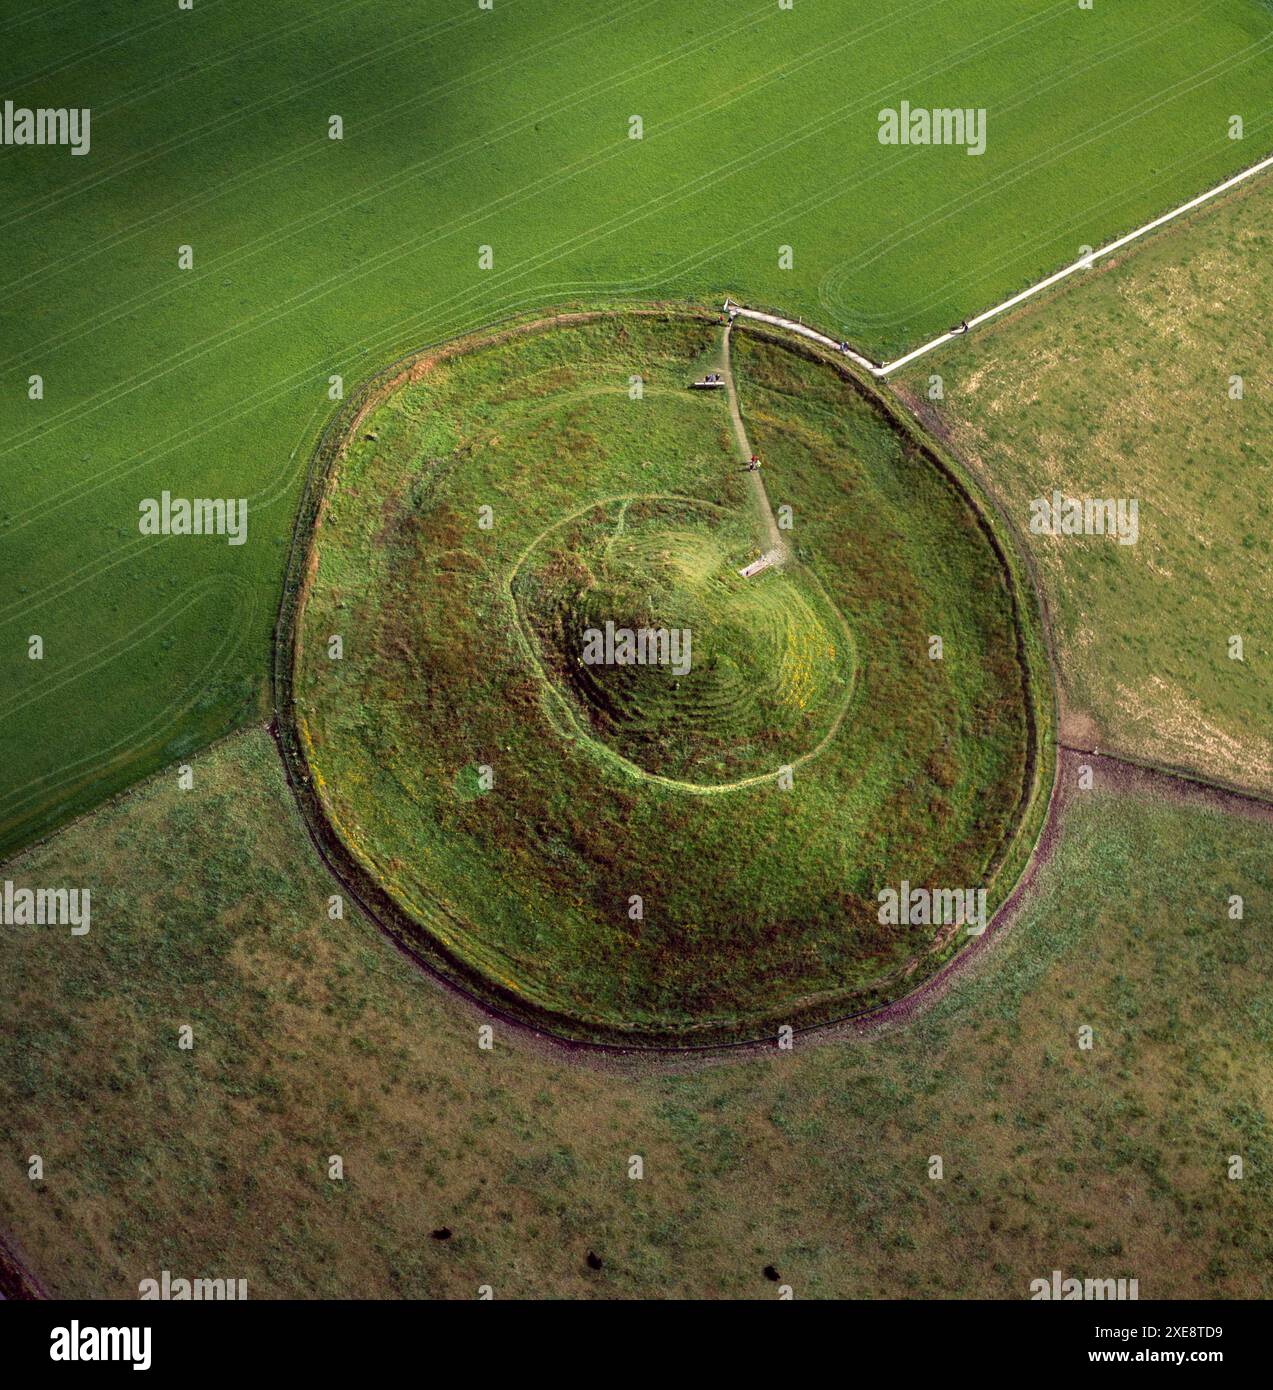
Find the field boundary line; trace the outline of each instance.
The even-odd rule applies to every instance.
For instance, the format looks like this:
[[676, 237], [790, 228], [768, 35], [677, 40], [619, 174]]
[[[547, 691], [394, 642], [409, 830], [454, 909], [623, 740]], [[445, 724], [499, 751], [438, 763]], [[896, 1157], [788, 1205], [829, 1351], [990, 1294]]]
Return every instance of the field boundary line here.
[[1091, 268], [1096, 262], [1113, 254], [1134, 241], [1273, 167], [1273, 153], [1226, 180], [1090, 253], [962, 323], [959, 328], [949, 330], [887, 363], [877, 363], [843, 341], [839, 341], [797, 320], [748, 308], [726, 299], [725, 307], [731, 316], [739, 315], [787, 329], [844, 355], [860, 367], [881, 379], [951, 341], [963, 337], [969, 331], [1026, 301], [1079, 271]]
[[1267, 812], [1273, 812], [1273, 794], [1226, 778], [1187, 768], [1182, 765], [1162, 762], [1113, 749], [1085, 748], [1058, 740], [1058, 748], [1070, 754], [1116, 765], [1153, 778], [1183, 785], [1200, 797], [1210, 795], [1218, 799], [1228, 799], [1248, 803]]

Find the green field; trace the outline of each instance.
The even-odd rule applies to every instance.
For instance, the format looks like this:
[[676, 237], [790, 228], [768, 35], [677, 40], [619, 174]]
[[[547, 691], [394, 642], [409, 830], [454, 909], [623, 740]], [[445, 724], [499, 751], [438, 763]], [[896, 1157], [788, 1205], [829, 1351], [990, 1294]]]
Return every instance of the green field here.
[[[329, 920], [330, 877], [311, 849], [268, 735], [252, 730], [196, 759], [192, 791], [166, 773], [4, 867], [18, 883], [89, 882], [95, 889], [93, 930], [81, 939], [44, 930], [0, 933], [0, 1100], [10, 1151], [0, 1170], [0, 1227], [55, 1295], [135, 1297], [139, 1280], [158, 1273], [247, 1278], [249, 1297], [474, 1297], [488, 1283], [498, 1297], [775, 1297], [770, 1264], [798, 1297], [1028, 1297], [1030, 1280], [1051, 1273], [1140, 1279], [1140, 1297], [1273, 1297], [1273, 1144], [1268, 1054], [1273, 1042], [1273, 826], [1095, 789], [1076, 796], [1032, 903], [1007, 936], [927, 1015], [891, 1032], [671, 1075], [610, 1073], [531, 1048], [497, 1021], [492, 1052], [477, 1046], [486, 1015], [440, 992], [356, 913]], [[1229, 893], [1245, 895], [1245, 920], [1227, 919]], [[27, 1179], [29, 1154], [45, 1157], [45, 1181]], [[344, 1157], [344, 1181], [327, 1180], [329, 1155]], [[194, 1027], [193, 1050], [176, 1047], [181, 1024]], [[645, 1178], [628, 1179], [632, 1154], [645, 1158]], [[1232, 1154], [1244, 1157], [1245, 1177], [1228, 1178]], [[928, 1178], [931, 1156], [943, 1156], [944, 1178]], [[1094, 1029], [1090, 1052], [1077, 1046], [1082, 1026]]]
[[[703, 363], [721, 362], [722, 329], [714, 319], [628, 312], [541, 326], [410, 368], [355, 416], [323, 491], [296, 629], [297, 746], [321, 816], [356, 862], [355, 875], [446, 953], [444, 967], [483, 997], [571, 1036], [638, 1042], [747, 1039], [856, 1012], [909, 992], [968, 941], [971, 920], [881, 922], [882, 890], [984, 890], [992, 913], [1026, 863], [1051, 785], [1051, 685], [1032, 609], [977, 502], [876, 401], [831, 365], [735, 328], [731, 358], [750, 446], [760, 451], [770, 504], [792, 517], [787, 561], [747, 579], [740, 572], [766, 545], [751, 474], [739, 467], [725, 394], [686, 390]], [[589, 662], [585, 634], [607, 629], [689, 634], [685, 665]]]
[[[910, 0], [892, 7], [822, 0], [626, 4], [611, 10], [575, 0], [500, 0], [490, 12], [456, 0], [312, 0], [279, 8], [250, 0], [201, 0], [188, 12], [167, 1], [84, 0], [0, 16], [0, 90], [14, 101], [92, 109], [92, 149], [85, 159], [48, 147], [0, 149], [0, 448], [0, 536], [6, 581], [0, 601], [0, 845], [12, 847], [265, 710], [272, 629], [294, 509], [310, 448], [330, 411], [329, 378], [356, 382], [399, 353], [519, 311], [580, 297], [735, 296], [803, 315], [888, 355], [1253, 161], [1270, 146], [1273, 15], [1264, 0], [1122, 0], [1083, 11], [1071, 0]], [[901, 102], [987, 109], [987, 152], [880, 146], [877, 111]], [[137, 504], [166, 490], [178, 496], [248, 498], [249, 542], [139, 535]], [[1228, 139], [1231, 115], [1245, 117], [1245, 139]], [[43, 661], [27, 660], [30, 636], [44, 639]], [[27, 398], [32, 375], [44, 378], [43, 400]], [[343, 140], [328, 139], [331, 115], [343, 118]], [[628, 139], [631, 115], [643, 118], [643, 140]]]
[[[1273, 321], [1268, 313], [1269, 267], [1273, 251], [1273, 209], [1266, 184], [1211, 207], [1014, 318], [918, 364], [895, 383], [973, 469], [1027, 546], [1050, 608], [1063, 700], [1062, 738], [1082, 747], [1098, 746], [1270, 793], [1273, 789], [1273, 493], [1268, 460], [1273, 427]], [[1126, 546], [1099, 536], [1039, 537], [1028, 533], [1029, 500], [1055, 490], [1077, 496], [1137, 498], [1140, 538]], [[942, 376], [944, 400], [928, 400], [931, 374]], [[1243, 638], [1242, 661], [1231, 659], [1229, 640]]]

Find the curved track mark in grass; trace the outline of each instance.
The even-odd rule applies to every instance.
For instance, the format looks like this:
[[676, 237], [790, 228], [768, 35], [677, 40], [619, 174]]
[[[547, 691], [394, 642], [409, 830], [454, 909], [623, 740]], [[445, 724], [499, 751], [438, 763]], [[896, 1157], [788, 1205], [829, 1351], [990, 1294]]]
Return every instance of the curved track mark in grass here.
[[[386, 194], [460, 160], [478, 148], [533, 126], [536, 121], [552, 116], [598, 92], [610, 90], [612, 85], [600, 80], [551, 105], [524, 114], [515, 121], [449, 146], [437, 155], [396, 170], [393, 174], [336, 198], [229, 251], [201, 261], [202, 270], [184, 277], [187, 286], [210, 280], [260, 251], [280, 245], [332, 218], [376, 201]], [[176, 214], [209, 205], [241, 185], [265, 178], [275, 178], [301, 161], [326, 150], [330, 142], [326, 135], [303, 146], [298, 153], [276, 156], [151, 214], [108, 237], [99, 239], [72, 258], [63, 258], [0, 285], [0, 296], [27, 287], [50, 275], [60, 274], [136, 238], [152, 226], [172, 220]], [[121, 300], [61, 336], [36, 345], [37, 350], [58, 347], [173, 292], [162, 285]], [[403, 108], [424, 103], [430, 105], [474, 85], [472, 77], [431, 88], [427, 95], [394, 105], [359, 126], [363, 133], [397, 119]], [[576, 30], [550, 44], [523, 51], [505, 68], [524, 63], [576, 35]], [[613, 22], [612, 14], [601, 20], [591, 20], [581, 30]], [[493, 80], [504, 68], [482, 73]], [[661, 56], [662, 61], [673, 61], [680, 53]], [[710, 42], [719, 41], [719, 30]]]
[[[111, 571], [172, 540], [173, 536], [160, 536], [148, 541], [130, 540], [99, 556], [32, 593], [23, 595], [0, 609], [0, 626], [19, 620], [25, 621], [34, 612], [65, 597], [84, 585]], [[310, 436], [322, 403], [314, 405], [287, 459], [286, 466], [262, 488], [248, 496], [249, 508], [255, 513], [271, 508], [289, 493], [296, 479], [303, 475], [306, 463], [297, 461], [302, 446]]]
[[222, 610], [221, 640], [208, 659], [175, 698], [148, 719], [105, 748], [64, 765], [0, 797], [0, 836], [30, 815], [33, 809], [65, 797], [69, 788], [102, 779], [111, 768], [133, 760], [173, 716], [191, 708], [206, 691], [209, 684], [237, 652], [255, 618], [256, 589], [238, 576], [220, 576], [218, 582], [229, 586], [228, 600], [238, 600], [233, 614]]
[[[411, 178], [417, 178], [464, 157], [470, 150], [524, 131], [545, 118], [561, 114], [591, 96], [632, 82], [647, 81], [654, 71], [722, 42], [768, 17], [759, 13], [731, 26], [714, 25], [705, 37], [690, 40], [627, 69], [615, 78], [601, 79], [470, 139], [448, 146], [445, 151], [364, 187], [209, 263], [208, 272], [221, 273], [229, 261], [259, 245], [292, 235], [307, 220], [365, 204]], [[215, 188], [176, 202], [108, 238], [98, 240], [79, 255], [0, 285], [0, 294], [33, 282], [42, 276], [74, 266], [192, 208], [206, 205], [241, 183], [277, 175], [300, 160], [329, 147], [326, 137], [315, 140], [295, 154], [275, 157], [255, 167], [218, 182]], [[522, 50], [512, 64], [492, 65], [389, 107], [359, 123], [364, 132], [401, 119], [406, 110], [460, 94], [478, 78], [488, 79], [568, 42], [602, 24], [614, 22], [611, 14], [600, 20], [590, 20], [561, 35]], [[821, 62], [881, 30], [915, 18], [917, 12], [934, 8], [947, 0], [928, 0], [921, 4], [877, 20], [828, 45], [821, 45], [748, 81], [723, 99], [725, 105], [777, 82], [811, 64]], [[717, 94], [669, 123], [660, 123], [660, 135], [719, 109], [722, 98]], [[622, 16], [630, 20], [632, 10]]]
[[152, 146], [125, 156], [100, 171], [87, 173], [63, 188], [52, 190], [43, 199], [0, 220], [0, 226], [6, 229], [31, 216], [45, 213], [81, 192], [107, 182], [197, 141], [199, 137], [215, 131], [219, 134], [241, 121], [273, 106], [281, 105], [329, 82], [412, 44], [426, 43], [445, 30], [481, 21], [476, 12], [471, 18], [452, 17], [439, 21], [430, 28], [413, 30], [408, 36], [349, 57], [334, 65], [326, 67], [319, 76], [303, 82], [293, 82], [284, 87], [271, 87], [268, 95], [244, 107], [236, 107], [191, 130], [184, 130]]
[[8, 718], [35, 702], [45, 698], [66, 685], [91, 675], [103, 666], [126, 654], [174, 623], [222, 582], [221, 576], [211, 575], [203, 578], [115, 639], [65, 666], [51, 665], [45, 668], [40, 678], [18, 692], [6, 702], [0, 702], [0, 718]]
[[[976, 191], [930, 206], [891, 236], [881, 238], [829, 272], [820, 285], [819, 300], [831, 313], [848, 314], [849, 282], [884, 256], [893, 253], [899, 246], [949, 220], [966, 214], [971, 207], [1104, 137], [1109, 137], [1143, 115], [1151, 114], [1173, 97], [1182, 96], [1211, 80], [1204, 75], [1216, 69], [1217, 76], [1260, 55], [1269, 43], [1263, 38], [1200, 73], [1193, 72], [1167, 88], [1159, 88], [1127, 110], [1122, 110], [1005, 169], [983, 182]], [[1170, 32], [1193, 23], [1201, 10], [1215, 7], [1212, 0], [1187, 13], [1178, 14], [1113, 46], [1102, 50], [1094, 60], [1054, 71], [1048, 78], [1022, 91], [1011, 101], [995, 108], [998, 119], [1029, 105], [1033, 100], [1154, 39], [1165, 39]], [[912, 300], [905, 314], [912, 317], [930, 308], [952, 283], [943, 277], [922, 299]], [[859, 330], [880, 325], [881, 315], [854, 310]], [[917, 149], [897, 163], [908, 164], [923, 153]], [[1032, 246], [1056, 229], [1052, 223], [1039, 238], [1023, 245]], [[996, 268], [1012, 260], [1011, 256], [978, 269]], [[1179, 167], [1175, 161], [1164, 168]]]
[[[356, 273], [341, 272], [314, 286], [307, 286], [277, 305], [271, 305], [185, 349], [166, 366], [148, 375], [141, 371], [119, 384], [120, 389], [104, 388], [85, 401], [62, 410], [47, 421], [14, 435], [0, 449], [1, 456], [15, 451], [35, 437], [42, 437], [189, 365], [193, 361], [304, 308], [364, 276], [381, 273], [385, 267], [473, 221], [457, 220], [444, 228], [412, 238], [365, 260]], [[793, 133], [781, 134], [744, 154], [699, 174], [673, 189], [612, 217], [527, 260], [515, 270], [495, 273], [488, 284], [523, 280], [545, 267], [705, 191], [733, 174], [783, 152], [842, 121], [845, 113], [837, 111], [814, 119]], [[755, 238], [763, 228], [788, 221], [793, 212], [824, 205], [855, 184], [852, 178], [811, 200], [789, 206], [742, 234], [664, 269], [658, 281], [622, 283], [615, 292], [647, 291]], [[107, 485], [121, 473], [118, 469], [75, 491], [70, 489], [15, 515], [8, 529], [19, 529], [44, 513], [32, 514], [42, 504], [46, 510]], [[458, 292], [432, 306], [454, 308], [457, 313], [487, 295], [486, 285]], [[961, 50], [957, 57], [925, 72], [924, 76], [947, 71], [969, 50]], [[590, 161], [590, 168], [617, 157], [622, 151], [610, 150]], [[316, 368], [283, 379], [284, 388], [317, 372]], [[514, 195], [509, 195], [487, 206], [488, 214]], [[419, 322], [409, 317], [398, 321], [394, 328]], [[550, 186], [564, 178], [546, 175]], [[1003, 32], [1016, 29], [1028, 21], [1018, 21]], [[540, 300], [550, 287], [540, 286]], [[131, 472], [136, 465], [125, 465], [122, 471]], [[882, 176], [877, 172], [858, 182]]]

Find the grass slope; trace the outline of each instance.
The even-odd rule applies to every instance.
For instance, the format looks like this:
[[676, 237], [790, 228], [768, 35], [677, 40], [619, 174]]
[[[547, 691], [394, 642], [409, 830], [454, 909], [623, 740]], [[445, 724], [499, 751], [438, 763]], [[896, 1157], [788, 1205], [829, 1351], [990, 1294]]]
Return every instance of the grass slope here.
[[[1061, 736], [1273, 792], [1273, 541], [1273, 493], [1267, 455], [1273, 432], [1273, 326], [1268, 313], [1269, 264], [1273, 248], [1273, 201], [1263, 185], [1193, 217], [1177, 233], [1147, 242], [1121, 262], [907, 372], [899, 384], [904, 393], [970, 464], [1021, 534], [1039, 575], [1053, 618], [1066, 711]], [[1029, 503], [1056, 490], [1068, 495], [1138, 499], [1140, 540], [1126, 547], [1101, 537], [1028, 535]], [[929, 378], [936, 372], [943, 380], [944, 401], [929, 402]], [[1229, 638], [1243, 636], [1243, 661], [1230, 659]], [[1233, 398], [1234, 377], [1243, 378], [1241, 399]]]
[[[1077, 797], [1036, 899], [1008, 937], [928, 1015], [891, 1034], [671, 1076], [606, 1074], [527, 1051], [497, 1024], [494, 1051], [478, 1050], [479, 1014], [433, 988], [358, 915], [328, 920], [330, 882], [306, 840], [269, 737], [254, 730], [200, 756], [191, 792], [166, 773], [4, 867], [21, 884], [89, 883], [96, 894], [88, 937], [8, 929], [0, 937], [0, 1100], [10, 1144], [0, 1171], [0, 1224], [56, 1295], [135, 1297], [139, 1279], [159, 1273], [247, 1278], [250, 1296], [473, 1297], [484, 1283], [502, 1297], [774, 1296], [762, 1269], [771, 1263], [799, 1297], [936, 1295], [1019, 1298], [1055, 1268], [1080, 1277], [1138, 1277], [1142, 1297], [1273, 1296], [1273, 1078], [1269, 1066], [1273, 827], [1095, 789]], [[1229, 893], [1245, 895], [1245, 921], [1227, 920]], [[27, 1179], [28, 1154], [44, 1155], [45, 1181]], [[344, 1182], [325, 1176], [332, 1153], [344, 1156]], [[645, 1179], [628, 1180], [629, 1155], [644, 1155]], [[194, 1026], [194, 1050], [178, 1051], [177, 1028]], [[1246, 1177], [1226, 1177], [1233, 1153], [1244, 1156]], [[931, 1154], [945, 1160], [940, 1183], [926, 1176]], [[1081, 1025], [1095, 1029], [1090, 1053], [1076, 1046]]]
[[[0, 469], [0, 538], [11, 583], [0, 598], [0, 845], [11, 846], [260, 712], [282, 560], [306, 454], [329, 407], [328, 381], [516, 310], [577, 295], [733, 294], [806, 314], [882, 353], [919, 338], [1250, 162], [1269, 145], [1273, 21], [1257, 0], [1122, 0], [1083, 11], [1071, 0], [802, 1], [787, 12], [768, 0], [598, 7], [583, 0], [501, 0], [490, 12], [445, 0], [302, 0], [283, 8], [249, 0], [202, 0], [190, 10], [131, 0], [82, 0], [0, 18], [0, 89], [18, 103], [91, 107], [92, 152], [17, 147], [0, 150]], [[248, 544], [138, 536], [137, 503], [163, 492], [250, 499]], [[898, 103], [987, 107], [988, 151], [880, 146], [876, 112]], [[1227, 139], [1231, 114], [1245, 116], [1246, 139]], [[26, 660], [30, 635], [45, 639], [44, 661]], [[26, 396], [34, 374], [45, 378], [42, 402]], [[178, 247], [193, 247], [193, 269], [178, 270]], [[628, 139], [631, 115], [644, 118], [644, 139]], [[343, 117], [343, 140], [327, 138], [332, 114]], [[479, 246], [493, 247], [493, 268], [479, 271]]]

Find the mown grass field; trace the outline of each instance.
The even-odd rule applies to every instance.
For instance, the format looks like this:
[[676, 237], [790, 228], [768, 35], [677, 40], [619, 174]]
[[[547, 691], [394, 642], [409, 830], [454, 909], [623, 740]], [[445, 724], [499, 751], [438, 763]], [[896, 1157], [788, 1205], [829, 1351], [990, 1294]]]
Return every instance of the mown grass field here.
[[[882, 354], [908, 344], [1250, 162], [1269, 146], [1273, 16], [1264, 0], [1122, 0], [1083, 11], [1067, 0], [909, 0], [896, 6], [805, 0], [785, 12], [770, 0], [599, 8], [579, 0], [502, 0], [489, 12], [458, 0], [310, 0], [280, 8], [251, 0], [202, 0], [191, 9], [126, 0], [38, 5], [26, 0], [0, 18], [0, 90], [16, 102], [92, 109], [90, 155], [37, 147], [0, 150], [0, 470], [0, 539], [7, 582], [0, 600], [0, 845], [13, 846], [263, 711], [272, 624], [300, 474], [330, 404], [329, 377], [355, 381], [399, 353], [522, 309], [582, 296], [735, 295], [808, 316]], [[876, 112], [898, 102], [987, 108], [987, 153], [880, 146]], [[138, 503], [167, 489], [178, 496], [248, 498], [248, 544], [138, 535]], [[1227, 138], [1232, 114], [1245, 116], [1245, 139]], [[43, 661], [26, 659], [31, 635], [44, 638]], [[628, 139], [631, 115], [644, 118], [644, 139]], [[32, 375], [44, 378], [43, 400], [27, 399]], [[343, 140], [327, 138], [332, 114], [343, 118]], [[180, 246], [192, 247], [192, 269], [177, 269]]]
[[[897, 1032], [671, 1075], [618, 1075], [528, 1050], [498, 1023], [492, 1052], [478, 1050], [480, 1014], [431, 985], [360, 917], [327, 918], [331, 881], [307, 841], [269, 736], [250, 730], [199, 757], [191, 792], [165, 773], [3, 868], [18, 883], [84, 882], [96, 893], [89, 936], [7, 929], [0, 937], [0, 1102], [9, 1143], [0, 1172], [0, 1224], [55, 1295], [135, 1297], [139, 1279], [156, 1275], [246, 1277], [250, 1296], [473, 1297], [488, 1283], [499, 1297], [775, 1297], [766, 1264], [800, 1297], [899, 1295], [1025, 1298], [1035, 1277], [1138, 1277], [1141, 1298], [1273, 1295], [1273, 1145], [1269, 1061], [1273, 826], [1096, 789], [1076, 795], [1036, 896], [1010, 933], [932, 1011]], [[45, 1181], [28, 1181], [29, 1154], [45, 1157]], [[328, 1181], [329, 1155], [343, 1155], [345, 1180]], [[1228, 920], [1232, 892], [1245, 895], [1245, 919]], [[179, 1025], [194, 1027], [194, 1049], [177, 1049]], [[644, 1179], [627, 1178], [630, 1155], [644, 1156]], [[1244, 1157], [1245, 1177], [1227, 1177], [1232, 1154]], [[943, 1180], [927, 1177], [932, 1154], [943, 1156]], [[1077, 1047], [1082, 1026], [1094, 1029], [1091, 1051]]]
[[[1204, 212], [1014, 317], [907, 370], [898, 385], [922, 415], [948, 438], [998, 500], [1032, 556], [1052, 614], [1065, 710], [1061, 737], [1268, 791], [1273, 790], [1273, 488], [1268, 445], [1273, 435], [1273, 323], [1268, 312], [1268, 269], [1273, 249], [1273, 206], [1264, 184]], [[1029, 500], [1054, 492], [1081, 497], [1136, 498], [1139, 503], [1139, 540], [1125, 546], [1102, 537], [1029, 535]], [[931, 374], [942, 376], [944, 401], [928, 400]], [[1243, 660], [1231, 659], [1229, 638], [1243, 637]]]
[[[790, 560], [748, 580], [738, 573], [766, 544], [747, 473], [738, 467], [725, 396], [686, 389], [704, 361], [718, 360], [723, 329], [712, 319], [631, 313], [543, 327], [426, 364], [359, 418], [327, 481], [296, 626], [295, 719], [322, 811], [369, 881], [472, 975], [478, 993], [557, 1032], [609, 1041], [697, 1043], [751, 1038], [860, 1011], [909, 992], [968, 942], [973, 920], [880, 922], [882, 890], [983, 890], [990, 913], [1012, 888], [1036, 837], [1051, 784], [1051, 687], [1032, 607], [988, 535], [978, 504], [834, 368], [734, 329], [737, 393], [773, 506], [791, 511]], [[617, 629], [690, 633], [688, 666], [587, 664], [585, 632]]]

